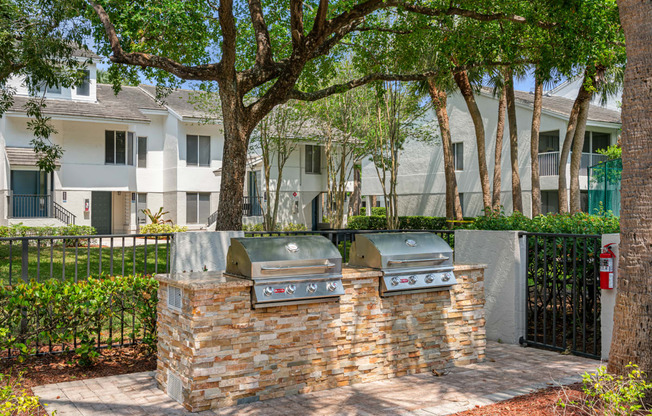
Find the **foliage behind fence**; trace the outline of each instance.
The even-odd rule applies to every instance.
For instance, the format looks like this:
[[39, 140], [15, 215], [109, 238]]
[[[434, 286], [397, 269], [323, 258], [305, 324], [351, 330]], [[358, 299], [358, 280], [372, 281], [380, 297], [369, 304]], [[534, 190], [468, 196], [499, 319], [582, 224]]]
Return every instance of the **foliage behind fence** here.
[[156, 348], [156, 314], [158, 282], [151, 276], [136, 275], [123, 277], [107, 276], [80, 281], [76, 283], [54, 279], [38, 282], [34, 281], [7, 286], [0, 286], [0, 348], [3, 356], [11, 356], [74, 350], [128, 345], [141, 341], [152, 349]]

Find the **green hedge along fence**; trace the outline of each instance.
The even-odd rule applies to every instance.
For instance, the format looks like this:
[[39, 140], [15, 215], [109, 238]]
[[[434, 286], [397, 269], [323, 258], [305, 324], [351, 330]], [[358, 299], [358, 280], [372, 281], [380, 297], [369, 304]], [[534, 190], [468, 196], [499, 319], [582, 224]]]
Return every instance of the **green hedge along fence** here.
[[151, 276], [136, 275], [120, 277], [111, 276], [89, 279], [75, 283], [53, 279], [37, 282], [22, 283], [11, 286], [0, 286], [0, 353], [4, 356], [24, 356], [39, 353], [76, 350], [81, 364], [88, 364], [96, 353], [96, 348], [127, 345], [142, 342], [151, 352], [156, 350], [156, 315], [158, 282]]
[[[586, 213], [541, 215], [531, 219], [518, 212], [508, 216], [494, 213], [474, 218], [465, 218], [463, 222], [448, 223], [445, 217], [409, 216], [399, 217], [399, 229], [406, 229], [441, 230], [449, 228], [458, 229], [497, 230], [514, 230], [532, 232], [572, 234], [595, 234], [616, 233], [620, 232], [619, 218], [608, 213], [600, 215], [590, 215]], [[355, 230], [382, 230], [387, 229], [386, 216], [375, 215], [371, 216], [353, 216], [349, 218], [348, 228]]]

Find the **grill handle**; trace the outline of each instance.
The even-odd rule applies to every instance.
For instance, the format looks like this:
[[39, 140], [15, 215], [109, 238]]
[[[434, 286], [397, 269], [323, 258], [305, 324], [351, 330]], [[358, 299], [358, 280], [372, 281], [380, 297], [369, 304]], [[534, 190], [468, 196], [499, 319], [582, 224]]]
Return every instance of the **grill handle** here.
[[281, 271], [288, 270], [307, 269], [311, 269], [334, 268], [336, 265], [330, 262], [324, 264], [314, 265], [288, 266], [261, 266], [261, 271]]
[[449, 257], [445, 257], [431, 258], [416, 259], [394, 260], [388, 260], [388, 264], [407, 264], [421, 262], [436, 262], [441, 263], [441, 262], [449, 260]]

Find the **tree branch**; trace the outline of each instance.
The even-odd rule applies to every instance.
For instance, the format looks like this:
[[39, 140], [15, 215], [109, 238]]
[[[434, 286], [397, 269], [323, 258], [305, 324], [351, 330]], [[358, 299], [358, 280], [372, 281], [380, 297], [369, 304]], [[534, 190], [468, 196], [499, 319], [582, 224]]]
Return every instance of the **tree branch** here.
[[291, 35], [294, 49], [297, 49], [299, 45], [304, 39], [304, 33], [303, 10], [303, 0], [291, 0], [290, 3], [291, 31]]
[[168, 58], [141, 52], [133, 52], [127, 53], [122, 49], [119, 38], [108, 14], [103, 7], [94, 1], [89, 1], [103, 26], [112, 51], [111, 61], [115, 63], [134, 65], [144, 67], [150, 67], [164, 70], [182, 79], [205, 80], [218, 80], [223, 67], [220, 63], [195, 66], [187, 66]]
[[252, 24], [254, 28], [257, 48], [255, 63], [256, 65], [263, 66], [272, 62], [271, 41], [264, 17], [263, 10], [260, 0], [250, 0], [248, 1]]

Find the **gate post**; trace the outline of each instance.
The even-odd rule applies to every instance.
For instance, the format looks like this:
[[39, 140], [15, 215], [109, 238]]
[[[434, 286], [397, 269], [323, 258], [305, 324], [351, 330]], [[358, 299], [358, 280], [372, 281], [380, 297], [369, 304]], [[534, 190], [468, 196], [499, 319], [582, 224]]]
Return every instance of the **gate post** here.
[[608, 290], [601, 290], [601, 359], [606, 360], [609, 358], [614, 322], [614, 313], [616, 301], [619, 277], [618, 275], [620, 234], [603, 234], [601, 241], [602, 246], [613, 243], [612, 250], [616, 256], [614, 260], [614, 269], [616, 272], [616, 277], [614, 280], [614, 289]]
[[525, 336], [526, 298], [527, 279], [526, 274], [525, 243], [517, 231], [456, 230], [454, 244], [455, 264], [486, 264], [485, 275], [485, 308], [487, 339], [513, 344], [518, 344], [520, 338]]

